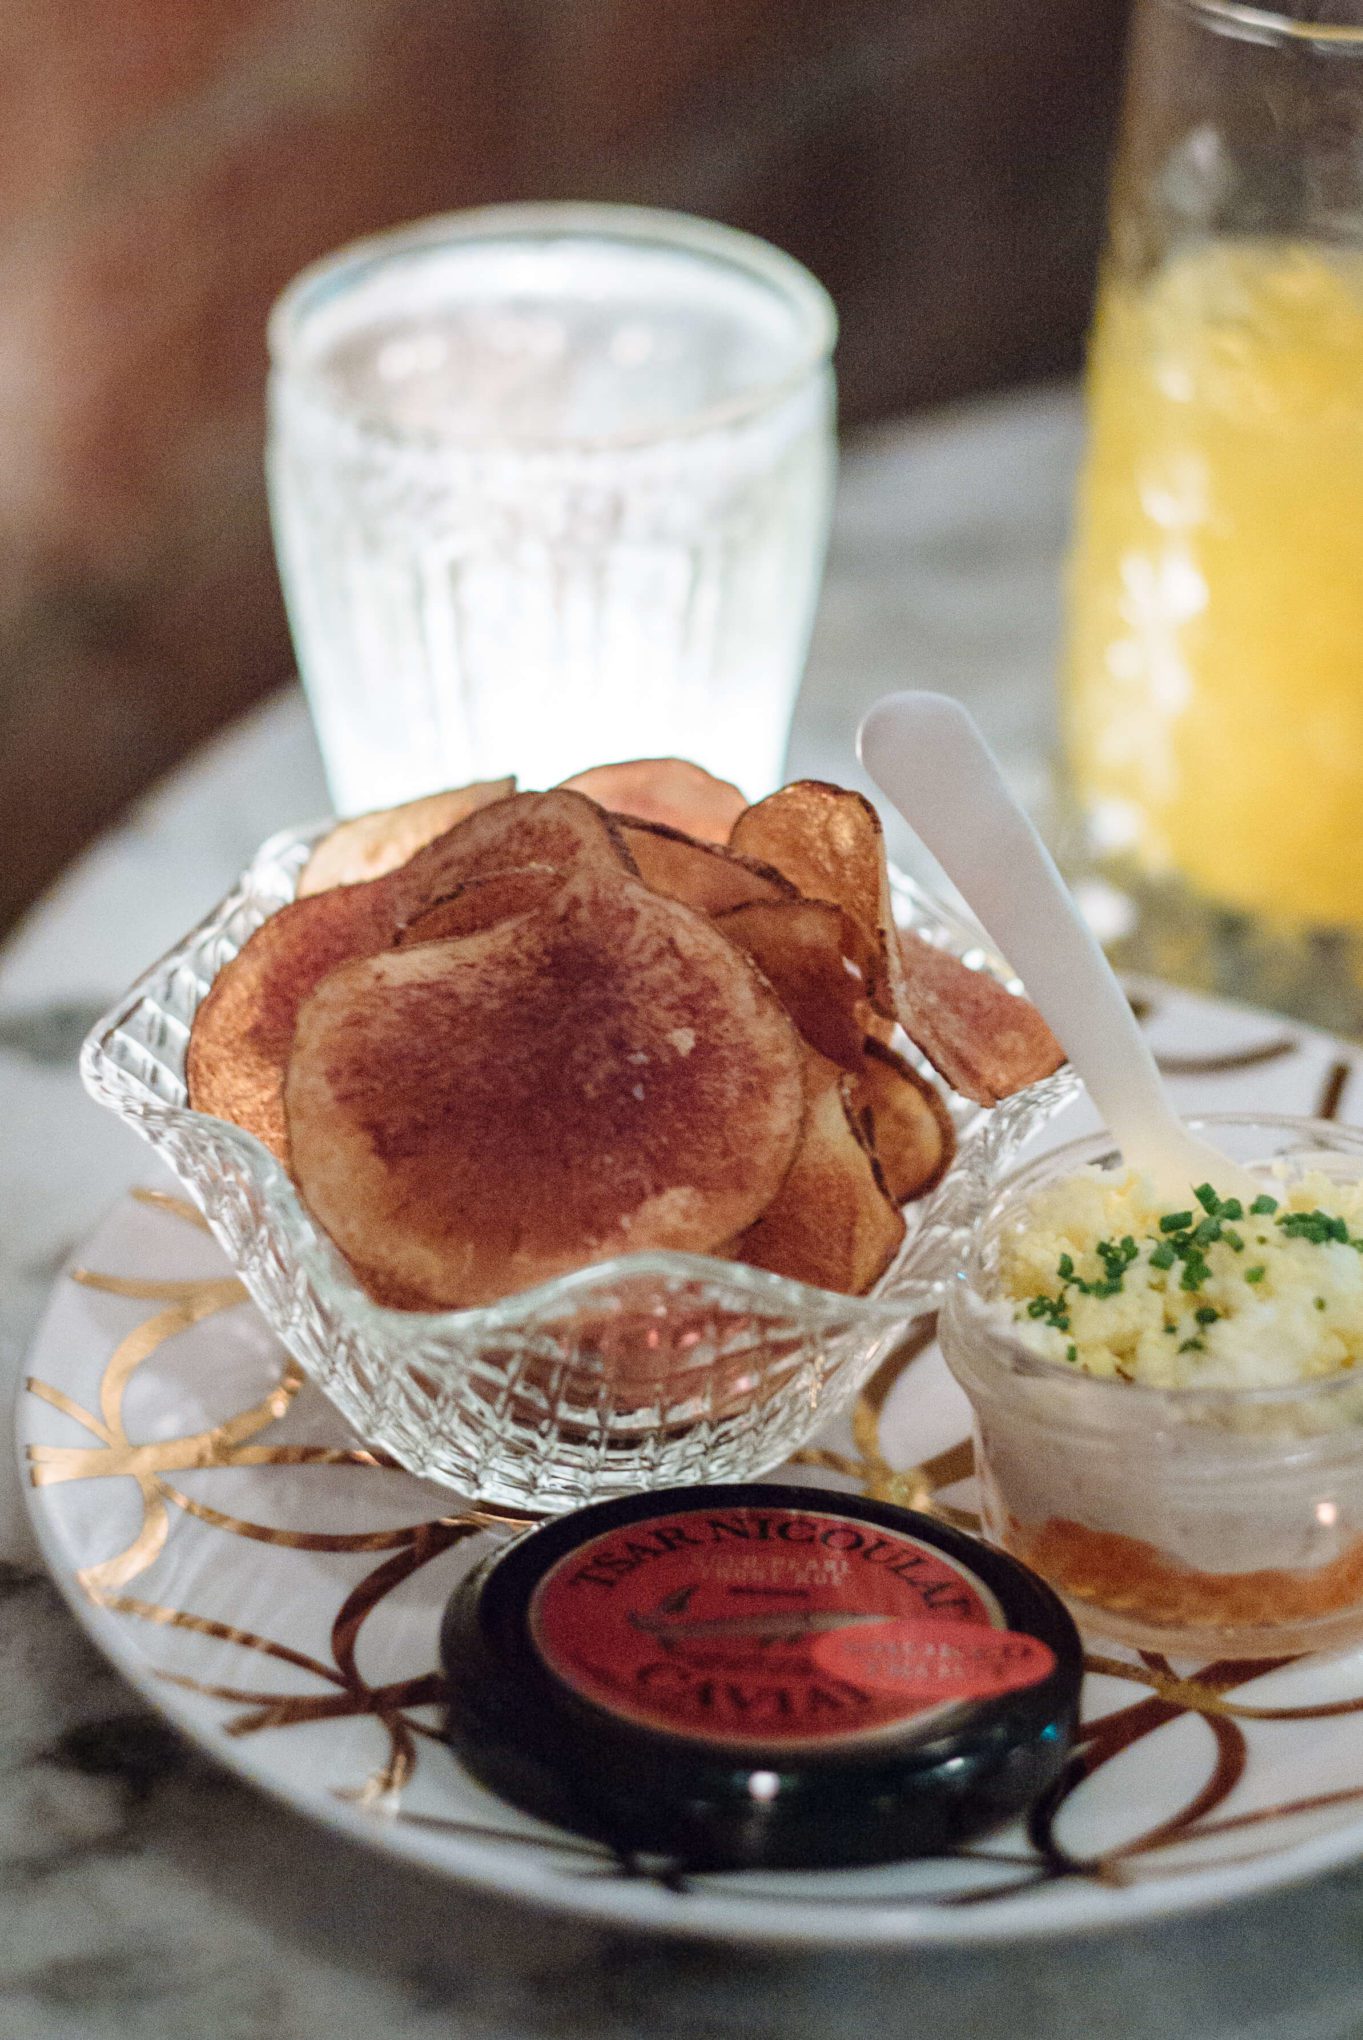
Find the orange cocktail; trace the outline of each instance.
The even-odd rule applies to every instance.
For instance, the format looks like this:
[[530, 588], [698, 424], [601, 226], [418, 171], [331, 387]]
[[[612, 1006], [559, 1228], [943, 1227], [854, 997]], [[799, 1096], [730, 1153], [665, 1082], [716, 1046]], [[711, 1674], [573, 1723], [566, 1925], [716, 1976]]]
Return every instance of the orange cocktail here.
[[1189, 247], [1143, 282], [1114, 276], [1104, 291], [1090, 359], [1090, 443], [1073, 560], [1066, 721], [1073, 780], [1096, 851], [1151, 879], [1178, 878], [1212, 904], [1323, 927], [1363, 928], [1363, 254], [1268, 240], [1226, 240]]

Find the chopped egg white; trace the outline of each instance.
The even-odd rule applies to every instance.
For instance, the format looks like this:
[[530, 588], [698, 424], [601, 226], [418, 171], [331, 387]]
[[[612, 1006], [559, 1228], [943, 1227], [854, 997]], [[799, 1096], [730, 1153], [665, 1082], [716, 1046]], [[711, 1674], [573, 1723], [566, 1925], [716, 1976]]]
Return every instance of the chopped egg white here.
[[1363, 1183], [1340, 1183], [1318, 1172], [1289, 1183], [1265, 1175], [1265, 1197], [1276, 1201], [1273, 1211], [1189, 1199], [1185, 1211], [1157, 1198], [1148, 1180], [1131, 1172], [1085, 1169], [1042, 1189], [1000, 1242], [999, 1288], [1016, 1333], [1040, 1355], [1096, 1377], [1115, 1377], [1158, 1388], [1286, 1386], [1351, 1369], [1363, 1361]]

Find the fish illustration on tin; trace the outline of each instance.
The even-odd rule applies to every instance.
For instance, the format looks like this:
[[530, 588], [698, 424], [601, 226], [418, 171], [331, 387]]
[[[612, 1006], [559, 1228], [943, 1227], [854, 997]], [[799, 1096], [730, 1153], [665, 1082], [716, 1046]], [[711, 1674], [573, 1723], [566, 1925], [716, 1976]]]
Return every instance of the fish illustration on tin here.
[[884, 1613], [799, 1608], [790, 1610], [714, 1617], [688, 1617], [687, 1610], [696, 1589], [689, 1585], [667, 1596], [647, 1613], [629, 1612], [629, 1625], [647, 1634], [666, 1647], [702, 1641], [742, 1640], [760, 1643], [793, 1642], [855, 1627], [885, 1622]]

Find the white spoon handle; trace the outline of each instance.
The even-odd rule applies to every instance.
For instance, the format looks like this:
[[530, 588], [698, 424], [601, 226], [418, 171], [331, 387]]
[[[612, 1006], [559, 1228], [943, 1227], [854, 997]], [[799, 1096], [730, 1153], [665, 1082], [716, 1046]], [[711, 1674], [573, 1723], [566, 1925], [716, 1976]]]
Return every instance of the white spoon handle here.
[[[1017, 804], [971, 717], [949, 696], [912, 692], [886, 697], [871, 710], [859, 730], [859, 752], [868, 772], [947, 871], [988, 933], [1025, 982], [1028, 994], [1056, 1034], [1127, 1160], [1179, 1196], [1187, 1194], [1190, 1167], [1205, 1170], [1206, 1150], [1188, 1134], [1168, 1103], [1157, 1067], [1121, 986], [1031, 822]], [[1221, 1185], [1238, 1171], [1214, 1153]]]

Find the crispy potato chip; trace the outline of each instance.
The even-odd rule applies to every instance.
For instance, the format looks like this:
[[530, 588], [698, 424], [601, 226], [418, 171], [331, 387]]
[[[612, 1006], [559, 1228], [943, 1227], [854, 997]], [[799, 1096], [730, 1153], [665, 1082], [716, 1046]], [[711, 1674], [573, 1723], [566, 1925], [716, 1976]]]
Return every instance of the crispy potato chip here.
[[392, 941], [394, 922], [384, 880], [369, 884], [341, 887], [284, 906], [252, 934], [239, 953], [218, 974], [194, 1018], [186, 1058], [188, 1100], [194, 1109], [232, 1122], [258, 1137], [287, 1167], [289, 1156], [281, 1086], [299, 1005], [328, 973], [354, 958], [382, 950]]
[[864, 1135], [879, 1162], [888, 1193], [896, 1206], [926, 1194], [943, 1176], [955, 1152], [955, 1131], [945, 1103], [933, 1087], [901, 1057], [872, 1037], [865, 1042], [863, 1068], [852, 1080], [852, 1105]]
[[614, 877], [635, 872], [618, 821], [581, 793], [561, 790], [516, 794], [481, 809], [416, 853], [408, 862], [382, 882], [391, 885], [400, 921], [407, 921], [464, 882], [494, 872], [544, 865], [565, 873], [595, 868]]
[[545, 904], [564, 886], [564, 874], [542, 864], [472, 878], [400, 926], [395, 946], [409, 947], [419, 943], [455, 939], [476, 933], [514, 915], [525, 913]]
[[904, 1220], [889, 1196], [874, 1159], [859, 1133], [851, 1100], [853, 1080], [825, 1058], [805, 1050], [806, 1111], [803, 1136], [793, 1164], [771, 1204], [734, 1244], [734, 1257], [770, 1271], [840, 1293], [865, 1294], [885, 1271], [906, 1234]]
[[326, 975], [343, 963], [375, 954], [397, 943], [399, 932], [471, 879], [538, 863], [562, 872], [590, 868], [623, 879], [633, 868], [615, 822], [594, 803], [575, 792], [515, 795], [472, 814], [393, 871], [368, 883], [339, 887], [294, 902], [270, 917], [219, 974], [194, 1019], [187, 1057], [187, 1087], [193, 1108], [233, 1121], [262, 1140], [288, 1166], [290, 1158], [283, 1102], [284, 1075], [299, 1007]]
[[867, 937], [842, 909], [825, 900], [793, 899], [749, 903], [716, 916], [716, 926], [749, 954], [772, 985], [806, 1042], [844, 1069], [858, 1072], [863, 1066], [869, 1011], [866, 982], [875, 965], [875, 953]]
[[989, 1107], [1061, 1067], [1065, 1052], [1035, 1008], [982, 971], [970, 969], [951, 953], [935, 947], [913, 933], [902, 932], [899, 940], [903, 965], [899, 1015], [906, 1031], [943, 1077], [958, 1093]]
[[895, 996], [899, 962], [882, 827], [873, 805], [861, 794], [818, 781], [796, 781], [742, 813], [731, 832], [730, 847], [776, 866], [806, 898], [830, 901], [844, 910], [874, 944], [875, 960], [868, 989], [873, 1004], [886, 1016], [897, 1017]]
[[515, 792], [516, 780], [512, 777], [433, 794], [390, 809], [370, 812], [341, 822], [316, 844], [299, 878], [297, 895], [300, 899], [334, 887], [369, 881], [407, 862], [420, 849], [482, 807], [507, 798]]
[[738, 788], [684, 759], [663, 758], [622, 762], [595, 767], [569, 778], [563, 785], [586, 794], [611, 811], [630, 818], [667, 825], [707, 842], [723, 845], [728, 841], [732, 826], [747, 804]]
[[391, 1291], [420, 1295], [433, 1308], [479, 1304], [614, 1254], [659, 1247], [709, 1253], [770, 1206], [799, 1144], [804, 1110], [800, 1041], [765, 979], [709, 922], [627, 878], [584, 869], [547, 906], [464, 939], [393, 951], [334, 970], [300, 1011], [285, 1086], [294, 1171], [309, 1208], [351, 1261]]
[[642, 879], [652, 889], [711, 917], [751, 901], [796, 898], [794, 885], [773, 868], [667, 826], [621, 818], [621, 833]]
[[796, 782], [744, 812], [731, 834], [731, 846], [772, 863], [808, 897], [828, 899], [843, 907], [875, 942], [877, 962], [869, 989], [872, 1003], [884, 1017], [896, 1019], [954, 1090], [988, 1106], [1059, 1067], [1064, 1054], [1034, 1008], [949, 954], [895, 928], [882, 829], [873, 806], [859, 794], [816, 781]]

